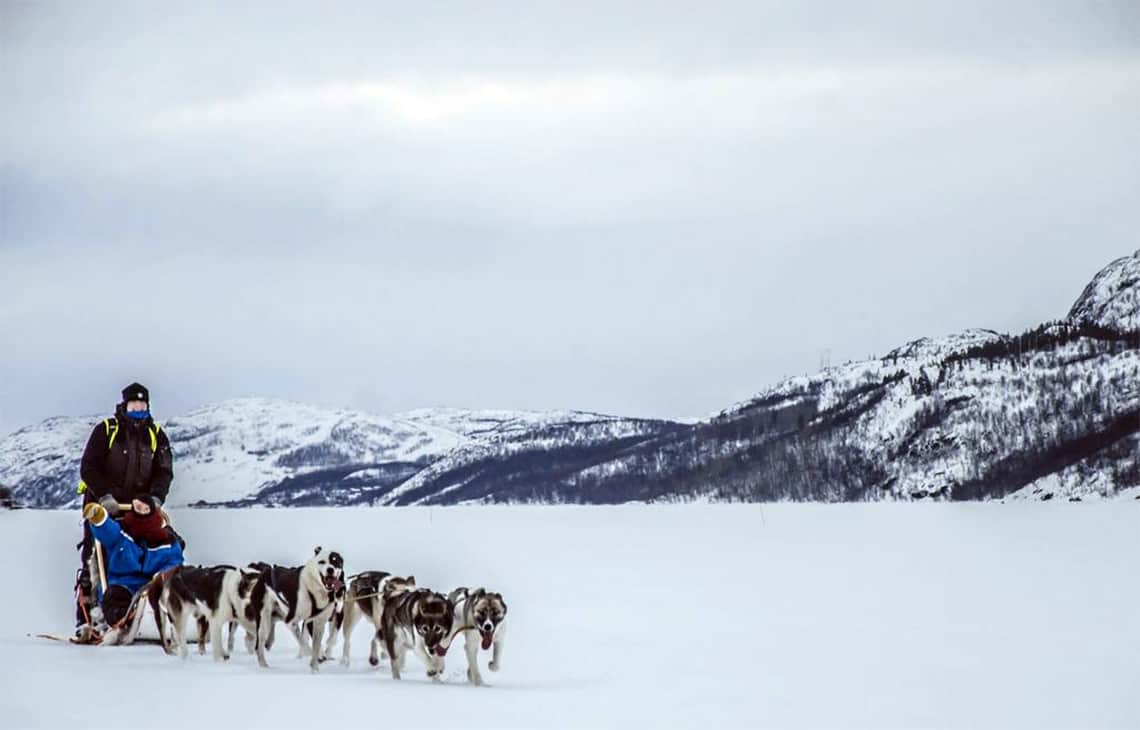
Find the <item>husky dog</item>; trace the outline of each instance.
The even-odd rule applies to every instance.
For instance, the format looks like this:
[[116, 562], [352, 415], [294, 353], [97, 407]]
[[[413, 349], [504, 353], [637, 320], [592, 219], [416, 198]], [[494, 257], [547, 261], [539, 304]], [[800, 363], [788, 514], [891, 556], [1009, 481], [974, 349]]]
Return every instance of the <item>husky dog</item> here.
[[287, 608], [278, 594], [270, 590], [264, 576], [259, 572], [247, 569], [234, 569], [227, 572], [223, 587], [225, 598], [217, 613], [209, 619], [211, 640], [215, 645], [214, 653], [216, 658], [220, 652], [223, 623], [230, 626], [228, 649], [222, 655], [227, 660], [232, 653], [235, 627], [239, 625], [245, 630], [247, 649], [256, 654], [258, 663], [261, 667], [268, 667], [265, 657], [266, 642], [276, 613], [285, 613]]
[[427, 668], [427, 676], [435, 682], [439, 682], [444, 668], [444, 658], [451, 642], [454, 619], [454, 611], [451, 603], [442, 594], [426, 589], [419, 589], [393, 595], [385, 601], [382, 609], [380, 630], [390, 662], [393, 679], [400, 679], [408, 648], [414, 649]]
[[501, 594], [489, 592], [482, 588], [470, 592], [465, 586], [451, 592], [448, 597], [454, 609], [456, 620], [464, 637], [468, 665], [467, 674], [468, 680], [478, 686], [483, 684], [477, 659], [477, 653], [480, 647], [484, 650], [493, 649], [489, 669], [497, 672], [501, 664], [501, 652], [506, 631], [504, 621], [507, 611], [507, 606]]
[[[319, 662], [323, 663], [330, 658], [343, 620], [345, 603], [346, 589], [343, 582], [333, 595], [333, 610], [328, 622], [328, 637], [319, 657]], [[313, 639], [313, 623], [307, 623], [302, 626], [307, 637], [301, 651], [306, 654]]]
[[373, 666], [379, 665], [382, 638], [381, 629], [384, 602], [392, 596], [416, 588], [415, 576], [400, 577], [381, 571], [367, 571], [351, 577], [343, 609], [334, 620], [334, 629], [325, 652], [330, 653], [336, 628], [342, 628], [344, 643], [340, 663], [346, 667], [350, 666], [351, 636], [353, 630], [361, 618], [367, 618], [374, 627], [373, 636], [370, 643], [369, 663]]
[[[321, 656], [321, 643], [326, 625], [337, 609], [337, 594], [343, 594], [344, 584], [343, 558], [339, 553], [317, 546], [311, 559], [302, 566], [290, 568], [256, 562], [248, 567], [261, 573], [270, 589], [281, 600], [273, 613], [273, 620], [280, 619], [289, 627], [298, 643], [298, 658], [310, 653], [310, 668], [317, 672]], [[302, 634], [302, 626], [312, 624], [311, 649]], [[271, 627], [265, 641], [267, 647], [272, 646], [273, 632]]]
[[[199, 651], [204, 653], [205, 638], [210, 626], [210, 617], [218, 613], [225, 599], [224, 592], [227, 573], [236, 569], [231, 566], [197, 567], [183, 565], [156, 575], [139, 593], [144, 592], [150, 604], [164, 651], [168, 654], [178, 653], [184, 660], [188, 655], [185, 636], [185, 621], [192, 616], [198, 620]], [[224, 658], [219, 655], [220, 646], [216, 643], [214, 647], [215, 658]], [[142, 611], [137, 611], [135, 617], [135, 623], [141, 620]], [[167, 631], [168, 625], [172, 632], [172, 638]], [[137, 633], [137, 628], [133, 627], [132, 631]]]
[[[207, 634], [210, 638], [215, 660], [228, 660], [232, 651], [232, 628], [230, 650], [223, 649], [222, 630], [225, 625], [241, 625], [251, 639], [251, 651], [255, 652], [260, 666], [268, 667], [265, 657], [265, 641], [275, 611], [284, 611], [284, 606], [268, 588], [261, 573], [229, 566], [202, 568], [182, 566], [155, 576], [135, 597], [145, 596], [150, 603], [164, 648], [167, 653], [177, 652], [185, 658], [187, 654], [184, 627], [186, 618], [193, 616], [197, 619], [199, 653], [204, 654]], [[136, 611], [130, 632], [131, 637], [137, 633], [142, 614], [141, 610]], [[173, 630], [173, 642], [167, 637], [167, 623]]]

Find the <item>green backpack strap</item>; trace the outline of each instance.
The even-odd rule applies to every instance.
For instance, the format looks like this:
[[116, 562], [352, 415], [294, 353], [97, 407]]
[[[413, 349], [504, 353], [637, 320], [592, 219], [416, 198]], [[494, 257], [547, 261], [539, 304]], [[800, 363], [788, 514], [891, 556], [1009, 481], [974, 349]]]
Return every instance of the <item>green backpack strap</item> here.
[[108, 449], [110, 449], [113, 444], [118, 432], [118, 428], [119, 428], [117, 419], [112, 418], [104, 419], [105, 431], [108, 437]]
[[[112, 447], [118, 432], [119, 427], [116, 419], [104, 419], [105, 430], [108, 436], [108, 450]], [[158, 438], [161, 428], [160, 424], [154, 423], [149, 429], [150, 443], [153, 453], [157, 452]]]

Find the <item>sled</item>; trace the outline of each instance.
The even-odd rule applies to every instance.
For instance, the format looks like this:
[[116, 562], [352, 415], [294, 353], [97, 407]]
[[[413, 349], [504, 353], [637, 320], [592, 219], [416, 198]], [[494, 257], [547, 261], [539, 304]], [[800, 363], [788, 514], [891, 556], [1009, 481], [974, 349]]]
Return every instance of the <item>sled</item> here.
[[[102, 641], [80, 641], [76, 636], [48, 633], [26, 634], [31, 638], [37, 638], [81, 646], [98, 646], [102, 645]], [[137, 636], [132, 643], [161, 646], [161, 641], [154, 637], [142, 636]]]

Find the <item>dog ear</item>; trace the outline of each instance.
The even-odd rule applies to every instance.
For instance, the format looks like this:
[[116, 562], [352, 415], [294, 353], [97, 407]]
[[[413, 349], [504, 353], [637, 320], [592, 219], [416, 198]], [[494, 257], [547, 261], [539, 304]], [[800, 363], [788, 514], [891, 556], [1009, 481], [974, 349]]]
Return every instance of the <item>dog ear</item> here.
[[413, 586], [416, 585], [416, 580], [414, 575], [410, 575], [407, 579], [408, 584]]
[[322, 549], [321, 546], [316, 546], [314, 549], [314, 555], [319, 555]]

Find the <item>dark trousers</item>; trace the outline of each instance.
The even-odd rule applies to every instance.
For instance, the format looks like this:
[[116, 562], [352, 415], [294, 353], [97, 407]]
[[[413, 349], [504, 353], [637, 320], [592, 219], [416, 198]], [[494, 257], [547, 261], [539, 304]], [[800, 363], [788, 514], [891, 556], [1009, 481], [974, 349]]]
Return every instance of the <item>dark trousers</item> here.
[[76, 606], [76, 625], [80, 626], [90, 622], [90, 613], [95, 605], [95, 593], [89, 567], [89, 563], [94, 547], [94, 538], [89, 523], [83, 521], [83, 540], [76, 545], [81, 557], [81, 566], [77, 572], [75, 588]]

